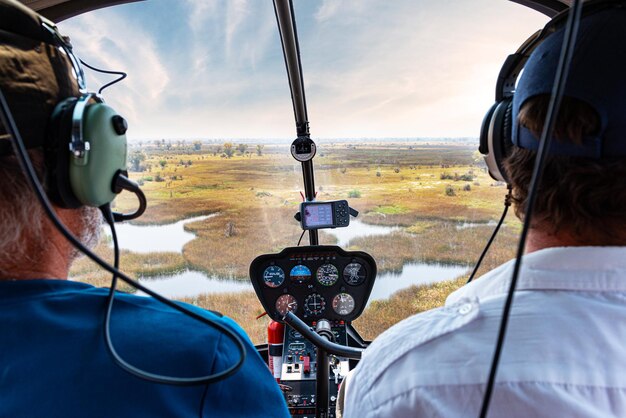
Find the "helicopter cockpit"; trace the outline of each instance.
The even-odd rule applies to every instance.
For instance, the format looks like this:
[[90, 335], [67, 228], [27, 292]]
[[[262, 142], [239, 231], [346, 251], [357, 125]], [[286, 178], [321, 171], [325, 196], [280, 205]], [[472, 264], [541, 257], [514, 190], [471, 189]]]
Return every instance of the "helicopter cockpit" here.
[[[506, 119], [505, 112], [528, 56], [546, 35], [540, 30], [555, 15], [564, 22], [579, 3], [573, 0], [482, 0], [478, 2], [312, 2], [273, 0], [273, 4], [247, 1], [181, 2], [122, 0], [19, 0], [53, 22], [70, 37], [73, 50], [107, 98], [129, 121], [127, 168], [117, 166], [112, 188], [126, 191], [115, 198], [107, 221], [112, 227], [92, 253], [74, 264], [70, 279], [106, 287], [113, 273], [112, 288], [145, 296], [162, 295], [225, 314], [242, 325], [281, 388], [290, 415], [299, 418], [336, 418], [342, 384], [373, 340], [392, 325], [409, 316], [442, 304], [446, 296], [469, 279], [514, 257], [518, 236], [527, 228], [513, 219], [504, 222], [512, 197], [492, 140]], [[116, 357], [116, 363], [136, 376], [167, 384], [176, 379], [146, 373]], [[181, 379], [183, 384], [208, 384], [236, 372], [238, 361], [221, 376]], [[112, 347], [109, 325], [113, 300], [111, 296], [104, 327], [108, 345]], [[480, 127], [480, 121], [493, 101], [493, 82], [497, 82], [495, 103]], [[488, 415], [490, 388], [483, 404], [482, 417]], [[114, 248], [114, 265], [103, 260]], [[126, 134], [125, 120], [113, 128]], [[85, 148], [70, 148], [76, 157], [90, 147]]]

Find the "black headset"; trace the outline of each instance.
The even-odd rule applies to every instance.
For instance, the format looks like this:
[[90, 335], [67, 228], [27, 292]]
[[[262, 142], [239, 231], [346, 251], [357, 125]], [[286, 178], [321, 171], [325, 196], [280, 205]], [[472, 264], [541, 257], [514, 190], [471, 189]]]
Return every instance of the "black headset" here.
[[[507, 57], [499, 73], [496, 85], [495, 102], [484, 117], [480, 132], [479, 152], [484, 156], [489, 173], [493, 179], [510, 184], [504, 168], [504, 161], [510, 154], [513, 147], [512, 138], [512, 121], [518, 115], [512, 115], [512, 107], [517, 79], [533, 51], [550, 35], [562, 27], [567, 19], [568, 9], [556, 15], [542, 30], [533, 34], [519, 47], [517, 51]], [[611, 7], [617, 7], [626, 5], [625, 0], [592, 0], [585, 3], [582, 13], [582, 18]]]
[[[127, 123], [117, 112], [105, 104], [103, 99], [97, 94], [87, 92], [83, 71], [68, 39], [62, 36], [55, 25], [17, 2], [2, 2], [0, 6], [0, 34], [10, 38], [43, 42], [56, 48], [59, 55], [69, 61], [80, 96], [66, 98], [56, 105], [48, 123], [43, 144], [39, 138], [29, 139], [40, 142], [30, 146], [43, 146], [46, 166], [45, 182], [48, 195], [55, 204], [64, 208], [77, 208], [83, 206], [101, 207], [109, 204], [122, 189], [118, 181], [119, 174], [126, 176], [127, 141], [126, 137]], [[9, 155], [12, 147], [5, 145], [4, 149], [0, 150], [0, 155]]]

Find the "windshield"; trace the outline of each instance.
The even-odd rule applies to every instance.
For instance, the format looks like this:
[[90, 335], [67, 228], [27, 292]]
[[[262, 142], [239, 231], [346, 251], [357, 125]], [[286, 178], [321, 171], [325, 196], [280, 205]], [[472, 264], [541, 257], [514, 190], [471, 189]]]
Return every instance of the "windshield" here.
[[[442, 304], [446, 296], [465, 281], [502, 211], [506, 188], [490, 178], [476, 150], [481, 121], [494, 99], [495, 80], [504, 58], [548, 20], [541, 14], [504, 0], [458, 1], [344, 1], [295, 1], [311, 133], [318, 146], [314, 163], [318, 201], [345, 199], [361, 214], [346, 228], [320, 231], [320, 243], [369, 252], [378, 263], [378, 277], [367, 309], [354, 326], [369, 340], [405, 317]], [[291, 157], [288, 149], [295, 135], [293, 110], [272, 3], [241, 0], [207, 2], [154, 0], [96, 11], [64, 22], [60, 29], [71, 37], [76, 53], [91, 66], [128, 72], [128, 78], [102, 92], [108, 103], [129, 120], [129, 172], [147, 194], [149, 207], [145, 215], [131, 224], [118, 225], [123, 270], [167, 296], [221, 312], [237, 321], [257, 344], [265, 342], [267, 318], [254, 319], [263, 313], [248, 279], [249, 263], [258, 255], [297, 245], [302, 231], [295, 217], [304, 189], [300, 164]], [[520, 226], [510, 215], [481, 270], [494, 267], [512, 257]], [[71, 278], [107, 287], [111, 277], [83, 258], [72, 269]], [[112, 78], [86, 70], [90, 89], [95, 90]], [[111, 260], [110, 239], [105, 231], [96, 251]], [[132, 210], [134, 197], [122, 195], [114, 202], [118, 210]]]

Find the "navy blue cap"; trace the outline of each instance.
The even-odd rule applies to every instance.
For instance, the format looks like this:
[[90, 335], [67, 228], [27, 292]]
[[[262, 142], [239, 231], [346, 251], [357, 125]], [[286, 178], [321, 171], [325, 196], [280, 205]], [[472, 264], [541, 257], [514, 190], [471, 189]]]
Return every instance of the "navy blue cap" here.
[[[596, 111], [600, 119], [600, 129], [596, 136], [583, 138], [583, 145], [577, 145], [567, 139], [559, 140], [553, 138], [549, 151], [551, 155], [573, 156], [595, 158], [619, 156], [626, 156], [626, 10], [619, 8], [612, 8], [588, 16], [581, 21], [574, 53], [564, 95], [586, 102]], [[539, 138], [529, 130], [518, 123], [517, 116], [521, 107], [528, 99], [541, 94], [551, 94], [552, 90], [564, 35], [564, 29], [560, 29], [546, 38], [534, 51], [525, 66], [514, 95], [513, 105], [512, 142], [523, 149], [538, 150]]]

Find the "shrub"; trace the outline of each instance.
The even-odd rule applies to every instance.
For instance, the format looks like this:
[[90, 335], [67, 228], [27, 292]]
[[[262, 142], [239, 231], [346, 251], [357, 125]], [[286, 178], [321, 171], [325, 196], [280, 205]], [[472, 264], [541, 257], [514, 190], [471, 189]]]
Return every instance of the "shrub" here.
[[162, 182], [166, 180], [161, 176], [160, 172], [159, 174], [158, 174], [154, 177], [154, 181], [157, 182]]
[[348, 193], [348, 198], [359, 198], [361, 197], [361, 193], [359, 190], [355, 189], [354, 190], [350, 190]]
[[440, 179], [443, 180], [453, 180], [454, 178], [455, 177], [450, 174], [445, 172], [442, 172], [440, 175]]
[[471, 187], [470, 184], [466, 184], [463, 188], [463, 191], [471, 191]]
[[445, 194], [448, 196], [455, 196], [456, 194], [456, 193], [453, 186], [449, 185], [447, 185], [445, 190]]
[[472, 174], [468, 173], [458, 176], [459, 175], [455, 175], [455, 180], [457, 181], [461, 180], [470, 182], [474, 180], [474, 176]]
[[141, 179], [139, 180], [151, 182], [153, 181], [153, 177], [151, 176], [146, 176], [148, 177], [144, 177]]

